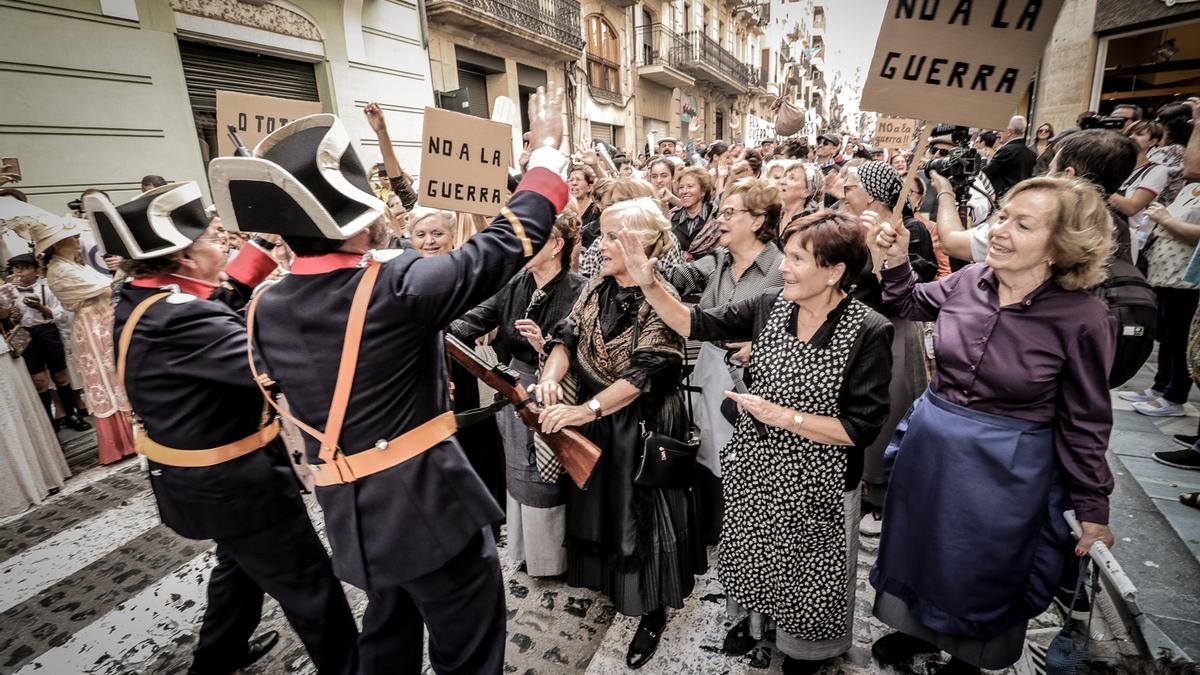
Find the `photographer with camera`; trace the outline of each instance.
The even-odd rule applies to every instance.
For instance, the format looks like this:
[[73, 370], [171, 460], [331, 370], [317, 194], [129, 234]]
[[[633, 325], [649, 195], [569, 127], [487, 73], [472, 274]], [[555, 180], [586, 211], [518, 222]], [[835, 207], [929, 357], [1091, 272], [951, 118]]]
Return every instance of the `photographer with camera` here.
[[983, 171], [995, 188], [997, 198], [1002, 198], [1006, 192], [1018, 183], [1032, 176], [1034, 167], [1037, 161], [1037, 155], [1026, 143], [1024, 138], [1027, 127], [1026, 119], [1020, 115], [1012, 117], [1001, 138], [1002, 144], [990, 161], [984, 166]]
[[[1118, 191], [1125, 180], [1133, 171], [1136, 164], [1138, 149], [1133, 139], [1111, 130], [1094, 129], [1072, 133], [1056, 144], [1056, 153], [1049, 166], [1049, 176], [1079, 178], [1094, 185], [1106, 196]], [[952, 182], [938, 172], [936, 165], [931, 172], [931, 181], [937, 196], [937, 225], [941, 246], [949, 256], [977, 262], [983, 261], [987, 254], [991, 223], [985, 222], [971, 229], [964, 229], [955, 197], [955, 187]], [[1115, 229], [1114, 238], [1118, 244], [1116, 256], [1131, 262], [1129, 229], [1125, 216], [1110, 209]]]

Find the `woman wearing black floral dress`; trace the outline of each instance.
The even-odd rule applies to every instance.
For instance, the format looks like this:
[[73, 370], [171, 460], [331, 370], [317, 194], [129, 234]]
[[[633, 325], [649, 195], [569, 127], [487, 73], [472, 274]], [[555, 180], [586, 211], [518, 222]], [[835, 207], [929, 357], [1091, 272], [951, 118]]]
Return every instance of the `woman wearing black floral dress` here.
[[[772, 622], [776, 625], [776, 646], [785, 654], [784, 673], [816, 673], [825, 661], [849, 650], [853, 623], [859, 493], [864, 447], [874, 440], [887, 413], [893, 327], [884, 317], [846, 294], [868, 257], [862, 226], [852, 217], [825, 211], [796, 221], [784, 231], [783, 289], [769, 289], [758, 296], [707, 310], [687, 309], [646, 272], [653, 263], [630, 248], [627, 263], [652, 306], [671, 328], [694, 339], [752, 340], [752, 393], [724, 392], [744, 409], [722, 457], [725, 510], [721, 537], [720, 576], [734, 625], [724, 644], [728, 653], [748, 653]], [[753, 420], [764, 423], [767, 437], [759, 439]]]
[[[670, 244], [670, 226], [653, 199], [641, 198], [614, 204], [601, 217], [602, 275], [589, 283], [567, 319], [551, 338], [557, 341], [544, 367], [540, 382], [532, 391], [547, 406], [542, 415], [543, 430], [552, 431], [575, 425], [603, 451], [585, 491], [570, 485], [567, 503], [567, 580], [570, 585], [600, 589], [623, 615], [643, 617], [626, 656], [630, 668], [643, 666], [653, 655], [666, 622], [665, 607], [679, 608], [694, 586], [694, 574], [703, 564], [703, 547], [698, 538], [690, 488], [659, 489], [639, 486], [632, 482], [642, 445], [642, 426], [680, 439], [685, 425], [678, 387], [684, 342], [645, 303], [616, 253], [615, 233], [623, 227], [632, 231], [649, 254], [657, 256]], [[560, 381], [569, 369], [579, 378], [581, 405], [562, 405]]]

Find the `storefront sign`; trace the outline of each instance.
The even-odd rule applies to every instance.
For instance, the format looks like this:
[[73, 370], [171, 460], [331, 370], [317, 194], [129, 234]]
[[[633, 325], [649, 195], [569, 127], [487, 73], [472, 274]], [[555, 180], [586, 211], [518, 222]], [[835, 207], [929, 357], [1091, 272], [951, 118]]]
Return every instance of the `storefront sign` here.
[[512, 163], [511, 127], [507, 124], [427, 106], [424, 113], [422, 156], [420, 168], [420, 187], [418, 203], [422, 206], [490, 216], [496, 215], [508, 199], [508, 169]]
[[234, 126], [243, 144], [251, 151], [265, 137], [279, 128], [297, 119], [322, 112], [322, 104], [317, 102], [223, 91], [216, 91], [218, 153], [221, 157], [235, 155], [234, 143], [227, 132], [229, 124]]
[[889, 0], [860, 105], [861, 109], [905, 117], [994, 129], [1005, 128], [1031, 81], [1064, 0]]
[[746, 130], [745, 141], [748, 146], [755, 147], [764, 141], [771, 141], [775, 140], [775, 127], [773, 123], [751, 114], [746, 114]]
[[897, 150], [907, 150], [912, 147], [916, 133], [916, 125], [914, 120], [910, 119], [887, 117], [881, 117], [877, 120], [875, 131], [872, 140], [872, 145], [883, 148]]

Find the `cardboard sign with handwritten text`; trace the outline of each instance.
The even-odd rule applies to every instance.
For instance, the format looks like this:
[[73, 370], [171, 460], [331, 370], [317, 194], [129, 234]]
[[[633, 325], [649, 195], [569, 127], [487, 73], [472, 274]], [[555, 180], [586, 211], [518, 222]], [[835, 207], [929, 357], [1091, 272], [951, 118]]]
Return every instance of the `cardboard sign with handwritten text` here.
[[424, 115], [418, 203], [422, 206], [489, 216], [496, 215], [508, 199], [508, 169], [512, 164], [513, 148], [510, 125], [447, 110], [426, 107]]
[[323, 112], [322, 103], [217, 90], [216, 95], [218, 152], [220, 156], [233, 156], [235, 150], [234, 145], [227, 132], [228, 125], [234, 125], [243, 144], [251, 151], [265, 137], [279, 128], [296, 119]]
[[877, 120], [872, 145], [877, 147], [896, 150], [907, 150], [911, 148], [916, 134], [916, 125], [914, 120], [901, 118], [881, 117]]
[[990, 129], [1004, 129], [1017, 108], [1033, 77], [1064, 0], [889, 0], [859, 108], [901, 117], [929, 120]]

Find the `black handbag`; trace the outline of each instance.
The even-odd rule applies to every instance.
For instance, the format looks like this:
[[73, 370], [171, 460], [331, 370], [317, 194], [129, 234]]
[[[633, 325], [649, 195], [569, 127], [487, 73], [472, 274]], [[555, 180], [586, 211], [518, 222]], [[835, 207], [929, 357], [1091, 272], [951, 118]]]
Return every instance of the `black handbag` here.
[[[644, 421], [641, 426], [643, 445], [633, 483], [642, 487], [661, 488], [678, 488], [690, 486], [693, 482], [697, 455], [700, 444], [700, 430], [694, 425], [690, 396], [685, 392], [687, 416], [687, 440], [680, 440], [656, 431], [647, 431]], [[636, 351], [640, 327], [635, 316], [631, 351]]]

